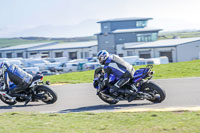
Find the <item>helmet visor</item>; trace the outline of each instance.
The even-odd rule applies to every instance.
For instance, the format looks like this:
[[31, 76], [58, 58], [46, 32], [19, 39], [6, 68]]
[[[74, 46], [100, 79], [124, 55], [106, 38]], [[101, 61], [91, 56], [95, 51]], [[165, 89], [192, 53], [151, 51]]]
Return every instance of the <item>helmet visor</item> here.
[[100, 64], [102, 64], [104, 61], [104, 57], [102, 56], [101, 55], [98, 59]]

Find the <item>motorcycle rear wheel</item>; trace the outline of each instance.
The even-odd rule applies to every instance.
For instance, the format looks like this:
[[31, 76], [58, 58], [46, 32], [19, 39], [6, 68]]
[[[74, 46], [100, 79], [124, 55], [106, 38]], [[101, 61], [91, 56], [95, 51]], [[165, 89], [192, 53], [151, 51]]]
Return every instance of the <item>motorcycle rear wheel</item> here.
[[41, 101], [45, 102], [44, 103], [48, 104], [52, 104], [56, 102], [57, 100], [57, 95], [53, 90], [46, 86], [39, 86], [36, 90], [37, 94], [42, 94], [40, 95], [47, 97]]
[[118, 101], [114, 99], [112, 99], [100, 93], [98, 95], [100, 99], [109, 104], [116, 104], [120, 101]]
[[16, 100], [12, 101], [4, 96], [0, 95], [0, 97], [1, 101], [2, 101], [6, 104], [10, 105], [14, 105], [18, 102]]
[[164, 90], [159, 87], [159, 86], [152, 82], [148, 82], [146, 83], [145, 83], [142, 85], [141, 90], [142, 92], [150, 94], [152, 97], [152, 99], [146, 99], [154, 103], [161, 103], [164, 99], [165, 101], [166, 94]]

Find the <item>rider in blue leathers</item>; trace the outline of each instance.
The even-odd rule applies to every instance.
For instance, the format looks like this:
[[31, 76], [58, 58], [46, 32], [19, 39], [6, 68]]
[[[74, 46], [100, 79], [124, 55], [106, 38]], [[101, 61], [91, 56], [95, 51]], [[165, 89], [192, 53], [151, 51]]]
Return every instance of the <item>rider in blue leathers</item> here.
[[[5, 88], [9, 91], [8, 94], [13, 97], [15, 97], [19, 96], [18, 92], [25, 90], [32, 82], [32, 75], [29, 74], [20, 68], [15, 65], [10, 65], [6, 63], [1, 63], [0, 66], [0, 72], [1, 70], [0, 76], [2, 76], [4, 81], [3, 86]], [[26, 99], [25, 104], [26, 105], [31, 99], [31, 97], [30, 96], [26, 96], [22, 94], [19, 94]]]
[[[115, 96], [119, 95], [117, 93], [120, 89], [123, 86], [130, 81], [131, 77], [132, 79], [135, 71], [135, 70], [132, 65], [125, 61], [117, 55], [112, 54], [111, 56], [106, 50], [102, 50], [101, 52], [100, 50], [97, 56], [98, 60], [99, 60], [100, 64], [104, 65], [105, 76], [104, 77], [104, 85], [106, 86], [108, 83], [109, 77], [111, 73], [120, 79], [110, 88], [110, 91], [111, 95]], [[129, 102], [133, 100], [135, 96], [134, 94], [130, 93], [130, 98], [128, 100]]]

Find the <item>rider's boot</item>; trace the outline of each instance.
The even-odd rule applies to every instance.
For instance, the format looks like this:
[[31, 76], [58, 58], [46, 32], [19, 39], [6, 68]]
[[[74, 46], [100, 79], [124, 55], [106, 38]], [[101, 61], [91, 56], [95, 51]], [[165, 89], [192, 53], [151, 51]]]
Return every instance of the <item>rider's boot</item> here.
[[128, 103], [129, 102], [133, 101], [136, 97], [137, 96], [135, 92], [130, 92], [128, 99]]
[[136, 98], [138, 89], [134, 86], [136, 85], [131, 85], [132, 89], [133, 90], [127, 90], [131, 93], [128, 94], [130, 95], [128, 99], [128, 102], [130, 102], [134, 100]]
[[116, 98], [118, 95], [117, 90], [118, 92], [119, 87], [118, 87], [114, 85], [114, 87], [113, 85], [110, 89], [110, 94]]

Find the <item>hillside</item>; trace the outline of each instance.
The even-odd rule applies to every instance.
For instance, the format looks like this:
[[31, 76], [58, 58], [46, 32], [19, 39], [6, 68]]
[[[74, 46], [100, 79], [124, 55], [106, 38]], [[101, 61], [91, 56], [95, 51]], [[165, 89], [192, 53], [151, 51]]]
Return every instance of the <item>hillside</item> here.
[[[63, 42], [73, 42], [86, 41], [97, 40], [97, 37], [95, 36], [85, 36], [83, 37], [63, 38], [57, 38], [39, 37], [28, 37], [10, 38], [0, 38], [0, 47], [14, 46], [15, 45], [26, 44], [42, 42], [54, 41]], [[200, 37], [200, 31], [198, 30], [194, 30], [190, 31], [181, 31], [167, 32], [163, 32], [159, 33], [159, 40], [167, 39], [171, 39], [179, 37], [182, 38], [196, 37]]]
[[86, 37], [82, 37], [68, 38], [53, 38], [37, 37], [28, 37], [12, 38], [0, 38], [0, 47], [5, 47], [18, 45], [25, 44], [37, 43], [53, 41], [62, 42], [71, 42], [86, 41], [96, 40], [96, 37], [94, 36], [90, 36]]

